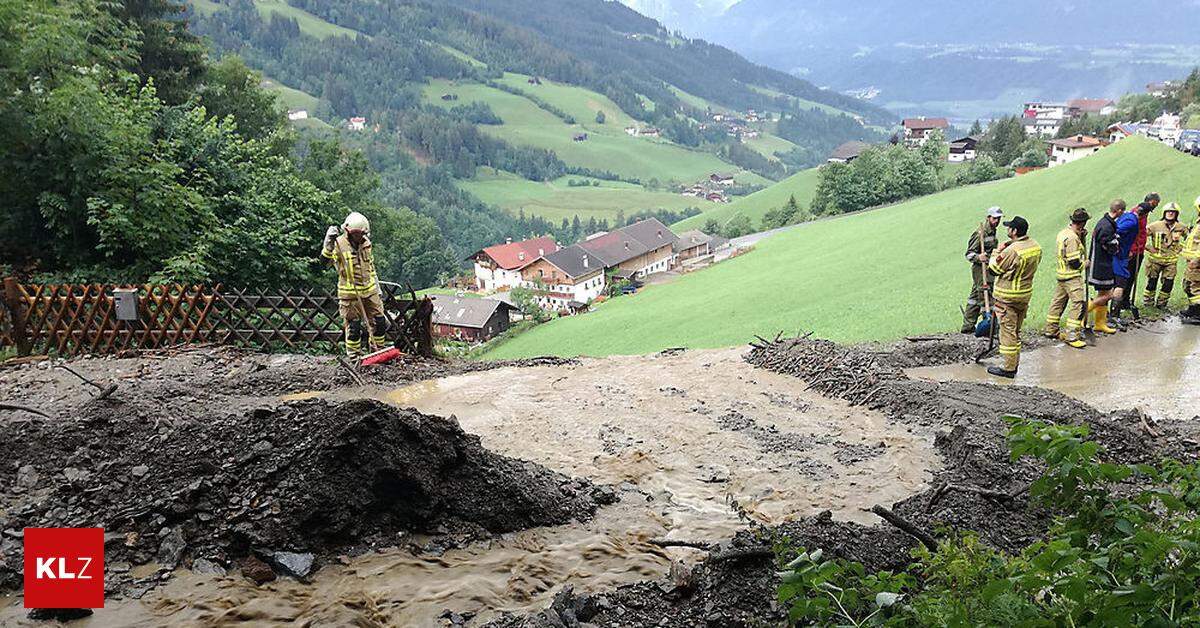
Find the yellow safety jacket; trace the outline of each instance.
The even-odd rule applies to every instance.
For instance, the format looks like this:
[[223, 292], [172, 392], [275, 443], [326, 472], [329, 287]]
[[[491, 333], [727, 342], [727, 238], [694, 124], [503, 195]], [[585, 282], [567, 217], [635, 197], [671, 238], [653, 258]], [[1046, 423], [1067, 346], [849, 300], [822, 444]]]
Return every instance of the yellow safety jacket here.
[[338, 270], [338, 298], [370, 297], [378, 293], [378, 281], [370, 241], [366, 237], [361, 245], [356, 249], [351, 245], [347, 236], [343, 234], [334, 241], [332, 248], [323, 248], [322, 256], [332, 260]]
[[1159, 220], [1147, 226], [1146, 256], [1149, 260], [1166, 264], [1172, 264], [1176, 263], [1188, 236], [1188, 230], [1187, 226], [1177, 222], [1170, 226], [1165, 220]]
[[1085, 245], [1079, 235], [1074, 229], [1068, 227], [1060, 231], [1056, 238], [1057, 262], [1057, 279], [1066, 280], [1082, 277], [1083, 271], [1083, 261], [1086, 257]]
[[1011, 302], [1026, 302], [1031, 298], [1033, 290], [1033, 279], [1042, 256], [1042, 250], [1039, 244], [1027, 236], [1023, 236], [1012, 241], [989, 265], [989, 269], [996, 277], [994, 293], [997, 298]]
[[1192, 228], [1181, 251], [1181, 256], [1190, 262], [1200, 260], [1200, 224]]

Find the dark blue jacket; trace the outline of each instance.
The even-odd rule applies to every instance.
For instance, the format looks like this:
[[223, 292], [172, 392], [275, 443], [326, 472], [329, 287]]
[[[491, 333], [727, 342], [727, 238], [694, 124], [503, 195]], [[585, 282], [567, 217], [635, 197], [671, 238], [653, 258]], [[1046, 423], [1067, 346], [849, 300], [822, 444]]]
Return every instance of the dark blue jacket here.
[[1139, 220], [1136, 214], [1126, 212], [1116, 219], [1117, 234], [1119, 241], [1118, 251], [1113, 257], [1113, 271], [1116, 276], [1123, 278], [1130, 278], [1128, 263], [1131, 249], [1138, 235], [1140, 227]]

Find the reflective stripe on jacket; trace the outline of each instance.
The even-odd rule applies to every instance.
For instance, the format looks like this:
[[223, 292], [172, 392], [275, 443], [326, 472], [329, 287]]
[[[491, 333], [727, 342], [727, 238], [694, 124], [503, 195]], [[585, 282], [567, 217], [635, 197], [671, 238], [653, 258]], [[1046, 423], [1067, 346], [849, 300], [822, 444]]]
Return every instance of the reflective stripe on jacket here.
[[1085, 257], [1084, 245], [1079, 235], [1074, 229], [1068, 227], [1061, 230], [1056, 239], [1057, 261], [1057, 278], [1063, 280], [1081, 277], [1083, 272], [1083, 261]]
[[1200, 260], [1200, 224], [1197, 224], [1191, 231], [1181, 252], [1181, 256], [1188, 261]]
[[335, 240], [332, 248], [323, 248], [322, 256], [332, 260], [338, 270], [338, 298], [368, 297], [378, 293], [378, 280], [369, 239], [365, 238], [358, 250], [351, 245], [347, 236], [343, 234]]
[[1012, 241], [992, 262], [989, 267], [992, 273], [997, 276], [994, 291], [996, 297], [1012, 302], [1028, 301], [1033, 292], [1033, 279], [1042, 256], [1042, 250], [1039, 244], [1027, 236], [1023, 236]]
[[1146, 257], [1152, 261], [1167, 264], [1172, 264], [1176, 263], [1183, 248], [1184, 243], [1188, 236], [1188, 228], [1177, 221], [1171, 226], [1164, 220], [1160, 220], [1148, 225], [1147, 234]]

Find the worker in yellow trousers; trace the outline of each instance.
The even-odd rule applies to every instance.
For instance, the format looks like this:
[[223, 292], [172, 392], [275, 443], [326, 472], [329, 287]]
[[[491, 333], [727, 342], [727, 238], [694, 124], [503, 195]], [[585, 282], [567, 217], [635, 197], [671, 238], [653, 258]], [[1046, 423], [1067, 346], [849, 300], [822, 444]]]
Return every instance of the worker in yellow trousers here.
[[1189, 232], [1188, 227], [1179, 222], [1180, 204], [1172, 202], [1164, 207], [1162, 219], [1147, 226], [1146, 259], [1146, 284], [1143, 296], [1143, 305], [1163, 308], [1167, 307], [1178, 271], [1178, 260]]
[[1019, 365], [1021, 345], [1020, 332], [1027, 312], [1033, 289], [1033, 280], [1042, 256], [1042, 250], [1039, 244], [1028, 236], [1029, 223], [1023, 218], [1017, 216], [1003, 223], [1008, 229], [1009, 241], [1000, 245], [990, 259], [989, 269], [996, 278], [994, 290], [994, 302], [995, 316], [999, 323], [999, 352], [1003, 361], [1003, 367], [992, 366], [987, 369], [989, 374], [1012, 379], [1016, 376]]
[[[331, 226], [327, 231], [321, 256], [333, 261], [338, 273], [338, 286], [339, 312], [345, 323], [345, 349], [348, 356], [357, 358], [363, 353], [364, 341], [369, 342], [371, 348], [379, 348], [385, 344], [388, 325], [380, 293], [370, 238], [369, 220], [359, 212], [351, 212], [341, 227]], [[370, 336], [368, 340], [368, 324], [370, 328]]]
[[1197, 224], [1193, 226], [1182, 250], [1181, 255], [1185, 262], [1184, 281], [1184, 291], [1188, 298], [1188, 307], [1183, 313], [1182, 318], [1184, 323], [1200, 325], [1200, 198], [1196, 198]]
[[1086, 344], [1082, 338], [1083, 324], [1087, 308], [1083, 275], [1086, 256], [1084, 241], [1087, 232], [1086, 225], [1090, 217], [1085, 208], [1078, 208], [1070, 215], [1070, 224], [1059, 233], [1056, 239], [1057, 279], [1046, 322], [1045, 335], [1051, 338], [1058, 338], [1073, 348], [1085, 348]]

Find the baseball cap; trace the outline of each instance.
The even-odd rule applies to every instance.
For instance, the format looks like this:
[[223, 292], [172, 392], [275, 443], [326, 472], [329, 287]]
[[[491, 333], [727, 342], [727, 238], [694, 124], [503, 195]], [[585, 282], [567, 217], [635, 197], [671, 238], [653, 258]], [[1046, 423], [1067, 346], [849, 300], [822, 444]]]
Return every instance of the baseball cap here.
[[1003, 213], [1002, 209], [998, 206], [993, 206], [987, 209], [987, 217], [999, 218], [1003, 217]]
[[1002, 225], [1014, 229], [1018, 235], [1024, 235], [1028, 233], [1029, 224], [1026, 219], [1020, 216], [1014, 216], [1011, 220], [1005, 221]]
[[1071, 213], [1070, 218], [1071, 222], [1080, 223], [1084, 223], [1090, 220], [1090, 215], [1085, 208], [1077, 208]]

